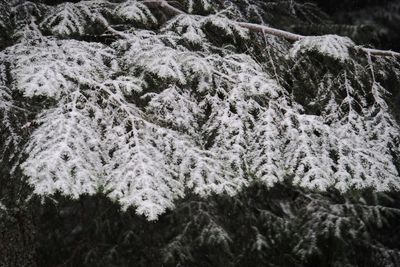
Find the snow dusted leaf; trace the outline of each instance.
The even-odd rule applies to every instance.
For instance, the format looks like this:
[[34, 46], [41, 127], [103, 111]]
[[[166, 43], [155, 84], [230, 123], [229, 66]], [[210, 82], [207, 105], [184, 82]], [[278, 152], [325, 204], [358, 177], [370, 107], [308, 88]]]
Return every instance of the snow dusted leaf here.
[[[0, 163], [11, 162], [19, 156], [22, 149], [21, 144], [24, 138], [22, 136], [23, 126], [26, 122], [26, 111], [19, 101], [15, 101], [12, 90], [6, 86], [8, 78], [6, 73], [8, 71], [5, 65], [0, 63], [0, 141]], [[3, 53], [0, 53], [0, 60], [3, 64], [5, 62]]]
[[258, 110], [259, 113], [254, 123], [254, 127], [250, 133], [251, 139], [247, 156], [249, 164], [249, 172], [258, 180], [270, 187], [281, 180], [285, 177], [284, 168], [284, 164], [281, 156], [283, 152], [284, 143], [281, 138], [283, 135], [280, 125], [280, 121], [282, 118], [282, 114], [280, 114], [279, 107], [273, 103], [269, 103], [269, 108], [264, 108], [260, 107]]
[[[5, 86], [7, 78], [6, 73], [6, 66], [3, 64], [0, 64], [0, 109], [4, 109], [3, 110], [7, 108], [11, 105], [10, 102], [11, 98], [11, 94], [10, 89]], [[2, 53], [0, 53], [0, 59], [2, 63], [4, 63], [5, 59], [5, 55]]]
[[4, 109], [3, 110], [7, 108], [11, 105], [9, 101], [10, 101], [11, 98], [10, 91], [7, 87], [3, 86], [0, 86], [0, 109]]
[[232, 170], [232, 166], [228, 165], [223, 156], [218, 154], [219, 151], [213, 150], [209, 151], [201, 149], [192, 149], [194, 150], [187, 151], [185, 161], [181, 163], [182, 173], [186, 174], [186, 187], [193, 190], [193, 192], [203, 197], [208, 196], [213, 193], [221, 194], [225, 193], [231, 196], [233, 196], [239, 192], [242, 188], [248, 184], [246, 180], [236, 172]]
[[167, 209], [173, 208], [175, 199], [183, 195], [183, 185], [179, 178], [178, 174], [172, 166], [173, 162], [173, 156], [174, 142], [179, 142], [176, 137], [170, 134], [166, 130], [150, 125], [139, 117], [125, 112], [123, 119], [116, 116], [110, 120], [110, 126], [107, 127], [105, 142], [109, 145], [112, 152], [111, 160], [106, 167], [106, 173], [109, 178], [107, 189], [111, 191], [110, 197], [118, 199], [125, 209], [132, 205], [136, 207], [136, 212], [145, 216], [150, 220], [154, 220]]
[[191, 86], [196, 88], [200, 92], [210, 89], [208, 88], [212, 85], [214, 73], [217, 71], [215, 65], [216, 61], [215, 60], [219, 58], [217, 55], [211, 55], [205, 56], [204, 54], [196, 53], [184, 53], [179, 60], [186, 78], [187, 83]]
[[191, 82], [195, 83], [200, 90], [208, 85], [213, 74], [212, 56], [205, 56], [201, 54], [184, 50], [186, 49], [179, 50], [169, 47], [162, 43], [162, 41], [154, 38], [155, 37], [151, 35], [143, 38], [134, 38], [125, 43], [119, 44], [129, 46], [122, 58], [123, 65], [128, 66], [131, 72], [141, 71], [163, 80], [172, 81], [184, 85]]
[[12, 73], [15, 83], [16, 89], [22, 91], [26, 97], [31, 97], [37, 95], [47, 96], [58, 99], [63, 95], [75, 90], [78, 83], [89, 84], [94, 81], [100, 81], [109, 75], [110, 68], [105, 64], [113, 58], [112, 50], [106, 48], [100, 44], [80, 42], [69, 40], [61, 41], [47, 40], [35, 46], [26, 46], [23, 44], [19, 44], [9, 49], [12, 56], [7, 58], [13, 66]]
[[189, 92], [174, 86], [166, 89], [158, 94], [152, 94], [150, 93], [144, 96], [152, 98], [151, 99], [146, 109], [151, 116], [153, 117], [155, 121], [159, 121], [164, 124], [169, 125], [174, 129], [189, 133], [193, 136], [197, 136], [197, 131], [199, 126], [197, 121], [199, 116], [202, 116], [202, 111], [195, 99], [191, 96]]
[[[203, 195], [226, 192], [233, 194], [239, 189], [237, 183], [243, 183], [229, 173], [224, 163], [220, 161], [211, 154], [196, 147], [186, 135], [170, 130], [162, 128], [143, 119], [143, 114], [135, 106], [127, 104], [116, 108], [109, 116], [104, 123], [107, 124], [105, 142], [107, 149], [111, 154], [105, 166], [107, 177], [106, 188], [110, 193], [110, 197], [115, 198], [126, 208], [132, 205], [137, 207], [136, 213], [145, 215], [149, 220], [154, 220], [167, 209], [173, 208], [175, 199], [182, 197], [185, 187], [193, 188], [196, 193]], [[113, 104], [121, 104], [123, 100], [116, 95], [116, 100], [120, 99]], [[171, 92], [167, 91], [165, 95]]]
[[212, 39], [208, 40], [206, 33], [209, 26], [216, 28], [220, 33], [233, 38], [238, 37], [244, 39], [248, 39], [248, 33], [247, 29], [243, 28], [225, 17], [216, 15], [202, 16], [182, 14], [171, 20], [167, 24], [163, 29], [165, 31], [172, 31], [177, 33], [180, 38], [191, 44], [202, 46], [207, 42], [213, 41]]
[[151, 44], [151, 38], [149, 43], [148, 39], [144, 42], [141, 40], [131, 40], [129, 43], [129, 50], [127, 51], [122, 59], [126, 65], [130, 66], [133, 72], [137, 69], [141, 69], [153, 75], [155, 75], [161, 79], [170, 79], [175, 80], [182, 84], [187, 83], [181, 67], [177, 62], [178, 58], [182, 52], [176, 50], [168, 47], [160, 43]]
[[141, 93], [143, 90], [147, 85], [143, 78], [144, 77], [138, 77], [140, 78], [128, 76], [118, 76], [118, 77], [114, 79], [110, 79], [106, 80], [103, 84], [104, 86], [109, 87], [121, 92], [125, 95], [131, 95], [134, 93]]
[[[0, 151], [1, 155], [0, 157], [0, 161], [11, 160], [19, 151], [19, 144], [21, 140], [21, 137], [17, 128], [18, 126], [20, 127], [22, 125], [18, 125], [18, 120], [16, 120], [17, 114], [17, 108], [14, 103], [11, 94], [11, 90], [4, 86], [0, 85], [0, 123], [1, 121], [0, 132], [1, 139], [0, 146]], [[6, 160], [6, 151], [11, 148], [15, 151], [9, 155]]]
[[201, 16], [189, 15], [183, 14], [177, 16], [169, 21], [164, 27], [163, 30], [167, 32], [168, 31], [173, 31], [180, 35], [182, 39], [183, 39], [192, 44], [200, 45], [206, 40], [206, 36], [202, 29], [203, 20]]
[[[136, 212], [145, 216], [150, 220], [154, 220], [167, 209], [174, 208], [174, 200], [182, 196], [185, 186], [193, 187], [197, 193], [209, 194], [213, 192], [229, 191], [231, 181], [224, 179], [223, 172], [212, 167], [218, 167], [207, 154], [195, 148], [187, 138], [175, 132], [161, 128], [145, 121], [140, 116], [140, 112], [133, 109], [128, 114], [124, 107], [126, 116], [123, 120], [117, 117], [112, 117], [107, 125], [112, 125], [107, 128], [105, 141], [112, 154], [109, 161], [105, 166], [107, 175], [106, 189], [110, 192], [110, 197], [115, 198], [126, 208], [132, 205], [137, 208]], [[200, 181], [197, 175], [201, 175]], [[187, 175], [187, 181], [184, 180]]]
[[92, 0], [94, 1], [83, 1], [76, 3], [67, 2], [58, 5], [51, 10], [44, 20], [40, 24], [42, 28], [48, 30], [55, 35], [63, 36], [78, 35], [83, 35], [88, 28], [98, 24], [102, 25], [106, 22], [105, 13], [109, 13], [110, 2], [101, 0], [99, 1]]
[[208, 0], [187, 0], [184, 2], [186, 2], [188, 13], [193, 13], [195, 8], [196, 6], [198, 10], [199, 8], [206, 11], [210, 10], [212, 7], [212, 1]]
[[[341, 138], [340, 148], [344, 157], [339, 159], [340, 170], [346, 169], [351, 171], [346, 176], [352, 180], [347, 183], [353, 185], [357, 188], [362, 188], [371, 186], [380, 191], [385, 191], [392, 187], [398, 187], [398, 171], [393, 163], [393, 159], [388, 155], [392, 154], [391, 149], [396, 149], [393, 145], [394, 140], [399, 139], [399, 133], [396, 129], [395, 124], [387, 123], [387, 120], [383, 120], [377, 123], [382, 113], [378, 113], [371, 122], [368, 120], [363, 120], [361, 116], [354, 109], [350, 109], [348, 118], [341, 121], [340, 126], [337, 126], [337, 136]], [[379, 130], [385, 132], [382, 134], [376, 132]], [[390, 132], [392, 132], [392, 135], [385, 135]]]
[[[345, 73], [341, 87], [345, 94], [345, 97], [340, 104], [330, 104], [330, 113], [335, 114], [340, 114], [336, 118], [332, 116], [333, 120], [331, 127], [333, 136], [329, 139], [333, 141], [332, 146], [336, 160], [334, 167], [336, 171], [333, 176], [335, 179], [335, 187], [343, 192], [351, 188], [363, 189], [362, 188], [372, 187], [380, 191], [384, 191], [398, 187], [398, 172], [395, 167], [393, 158], [389, 156], [396, 147], [394, 144], [399, 137], [398, 126], [394, 123], [384, 107], [380, 107], [378, 112], [376, 113], [377, 106], [372, 106], [373, 113], [362, 105], [365, 101], [355, 99], [359, 97], [356, 90]], [[363, 113], [369, 114], [366, 120], [363, 116]]]
[[342, 37], [334, 35], [325, 35], [323, 36], [317, 36], [305, 37], [295, 43], [292, 48], [290, 52], [292, 57], [296, 57], [301, 54], [309, 52], [316, 52], [322, 55], [333, 58], [338, 60], [343, 61], [350, 59], [350, 54], [349, 49], [355, 46], [352, 40], [346, 37]]
[[101, 137], [100, 130], [90, 116], [91, 110], [90, 103], [87, 103], [84, 97], [78, 90], [71, 94], [72, 99], [63, 99], [58, 107], [44, 112], [40, 115], [38, 121], [41, 125], [35, 130], [27, 147], [26, 151], [29, 155], [26, 161], [21, 166], [25, 174], [30, 177], [29, 182], [35, 186], [35, 193], [42, 195], [54, 194], [57, 191], [76, 198], [80, 195], [85, 193], [94, 194], [102, 183], [103, 171], [100, 139]]
[[156, 19], [148, 8], [147, 6], [142, 3], [135, 0], [128, 0], [128, 1], [121, 3], [114, 11], [116, 16], [125, 20], [135, 22], [139, 22], [143, 24], [149, 23], [149, 22], [153, 23], [157, 23], [157, 19]]
[[201, 104], [209, 109], [210, 113], [206, 122], [203, 126], [203, 129], [207, 142], [204, 146], [219, 159], [224, 163], [224, 167], [231, 176], [239, 188], [249, 182], [245, 179], [246, 153], [250, 141], [249, 138], [252, 134], [248, 132], [251, 117], [249, 114], [257, 104], [251, 97], [257, 98], [261, 95], [277, 96], [277, 92], [278, 88], [274, 82], [260, 72], [259, 66], [249, 57], [242, 55], [230, 55], [223, 58], [216, 58], [215, 66], [217, 66], [214, 77], [214, 82], [219, 86], [214, 90], [210, 90]]
[[162, 79], [172, 79], [177, 81], [182, 84], [185, 84], [186, 82], [185, 76], [182, 70], [182, 68], [178, 61], [180, 55], [182, 55], [179, 51], [163, 46], [154, 46], [148, 50], [141, 53], [138, 53], [136, 57], [132, 58], [132, 60], [135, 60], [137, 65], [143, 68], [149, 72], [156, 75]]
[[215, 27], [220, 30], [225, 34], [232, 37], [238, 36], [243, 39], [249, 39], [248, 30], [238, 25], [238, 24], [227, 18], [216, 15], [211, 15], [207, 17], [205, 17], [204, 23], [208, 23], [214, 27]]
[[209, 105], [211, 113], [207, 121], [204, 126], [204, 133], [208, 142], [204, 145], [224, 163], [225, 167], [232, 176], [237, 178], [238, 181], [242, 180], [245, 184], [243, 166], [244, 155], [247, 139], [245, 133], [245, 118], [243, 113], [246, 106], [241, 103], [237, 106], [233, 99], [243, 96], [239, 95], [244, 92], [237, 91], [230, 91], [231, 101], [224, 102], [217, 100], [215, 95], [208, 97], [205, 104]]
[[290, 173], [294, 175], [293, 183], [308, 188], [314, 188], [320, 190], [325, 190], [336, 183], [333, 178], [334, 170], [334, 162], [330, 155], [332, 147], [330, 140], [332, 139], [329, 127], [326, 125], [316, 116], [293, 114], [293, 116], [288, 116], [285, 123], [287, 137], [289, 142], [285, 147], [284, 158], [285, 156], [285, 164]]
[[183, 186], [176, 171], [172, 166], [174, 158], [173, 152], [174, 148], [174, 143], [179, 142], [179, 137], [171, 135], [171, 131], [166, 130], [143, 120], [141, 112], [134, 106], [124, 102], [122, 95], [116, 94], [110, 94], [111, 99], [110, 106], [118, 105], [109, 114], [105, 114], [104, 123], [106, 127], [104, 141], [103, 141], [105, 149], [110, 152], [110, 158], [106, 161], [105, 170], [107, 180], [104, 185], [107, 191], [110, 191], [109, 196], [119, 201], [125, 209], [132, 205], [137, 208], [136, 212], [145, 216], [150, 220], [154, 220], [167, 209], [172, 208], [174, 199], [182, 195]]
[[[31, 1], [14, 1], [12, 5], [12, 9], [13, 19], [16, 24], [21, 26], [27, 23], [30, 23], [35, 20], [38, 19], [42, 18], [44, 15], [48, 10], [48, 6], [45, 5], [39, 2]], [[9, 1], [9, 2], [13, 2], [13, 1]]]

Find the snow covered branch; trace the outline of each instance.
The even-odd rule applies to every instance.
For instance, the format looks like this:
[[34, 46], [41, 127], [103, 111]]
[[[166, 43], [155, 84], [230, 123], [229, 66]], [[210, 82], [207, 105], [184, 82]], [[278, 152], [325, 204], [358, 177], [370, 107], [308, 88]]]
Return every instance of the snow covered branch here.
[[[235, 195], [255, 181], [270, 187], [287, 180], [296, 186], [324, 191], [331, 187], [344, 192], [355, 189], [373, 188], [378, 191], [398, 190], [400, 186], [398, 167], [394, 157], [399, 155], [400, 126], [394, 117], [388, 94], [399, 87], [398, 78], [389, 83], [392, 73], [400, 74], [400, 66], [395, 62], [371, 61], [370, 55], [398, 56], [392, 52], [360, 48], [349, 38], [335, 35], [303, 36], [257, 24], [245, 23], [246, 17], [238, 15], [234, 21], [215, 10], [213, 15], [204, 16], [187, 14], [162, 0], [143, 1], [131, 0], [116, 3], [105, 0], [72, 2], [40, 7], [44, 14], [36, 20], [21, 21], [23, 27], [16, 29], [15, 43], [0, 52], [0, 124], [4, 125], [0, 133], [0, 164], [7, 164], [11, 157], [25, 159], [17, 164], [36, 194], [44, 196], [57, 192], [77, 198], [81, 195], [103, 192], [126, 208], [133, 206], [138, 214], [144, 215], [150, 220], [155, 220], [168, 209], [174, 208], [176, 200], [182, 198], [188, 190], [200, 195], [221, 194]], [[271, 38], [250, 38], [248, 31], [274, 35], [292, 41], [293, 45]], [[186, 6], [189, 14], [212, 0], [188, 1]], [[15, 130], [28, 123], [25, 117], [36, 121], [28, 133]], [[104, 42], [96, 42], [97, 38], [81, 38], [89, 34], [97, 36], [106, 34], [116, 38], [103, 37]], [[366, 57], [352, 51], [366, 51], [370, 68], [366, 67]], [[17, 110], [14, 106], [35, 110], [35, 114]], [[47, 99], [49, 104], [41, 104], [30, 99]], [[260, 52], [257, 47], [275, 47]]]
[[[270, 27], [264, 25], [242, 22], [237, 22], [238, 25], [242, 27], [247, 29], [252, 32], [259, 32], [272, 35], [283, 38], [290, 41], [298, 41], [306, 37], [306, 36], [301, 35], [282, 30]], [[160, 7], [166, 11], [169, 14], [173, 16], [185, 14], [183, 11], [171, 5], [165, 0], [149, 0], [143, 2], [150, 7]], [[366, 48], [361, 47], [361, 50], [373, 56], [390, 56], [400, 58], [400, 53], [388, 50], [382, 50]]]
[[400, 53], [394, 51], [388, 50], [382, 50], [367, 48], [362, 48], [362, 50], [370, 54], [370, 55], [379, 56], [391, 56], [400, 58]]

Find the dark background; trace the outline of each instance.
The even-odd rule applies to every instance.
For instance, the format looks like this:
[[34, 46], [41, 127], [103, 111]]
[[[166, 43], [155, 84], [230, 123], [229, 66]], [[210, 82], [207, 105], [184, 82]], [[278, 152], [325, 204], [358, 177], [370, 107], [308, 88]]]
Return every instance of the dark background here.
[[[373, 45], [385, 49], [400, 51], [400, 0], [314, 0], [313, 2], [331, 17], [333, 21], [332, 24], [355, 25], [365, 29], [365, 37], [359, 36], [354, 39], [363, 39], [364, 37], [363, 43]], [[310, 1], [304, 0], [301, 2], [308, 2]]]

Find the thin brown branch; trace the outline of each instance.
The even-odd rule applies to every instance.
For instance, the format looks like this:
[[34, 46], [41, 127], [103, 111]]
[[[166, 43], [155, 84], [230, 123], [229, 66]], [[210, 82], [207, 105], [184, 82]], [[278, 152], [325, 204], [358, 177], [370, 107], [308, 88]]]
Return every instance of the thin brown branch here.
[[367, 48], [362, 48], [363, 52], [364, 50], [365, 52], [375, 56], [391, 56], [400, 58], [400, 53], [394, 51], [388, 50], [382, 50]]
[[280, 37], [292, 41], [296, 41], [300, 40], [306, 36], [304, 36], [285, 31], [277, 29], [262, 25], [250, 23], [242, 22], [237, 22], [238, 25], [244, 28], [248, 29], [253, 32], [259, 32], [269, 34]]
[[[282, 30], [262, 25], [250, 23], [242, 22], [235, 22], [240, 26], [247, 29], [252, 32], [256, 32], [274, 35], [274, 36], [281, 37], [287, 40], [292, 41], [298, 41], [306, 37], [306, 36], [301, 35]], [[146, 0], [142, 3], [154, 8], [159, 7], [163, 9], [168, 15], [174, 16], [186, 14], [185, 12], [179, 9], [172, 6], [165, 0]], [[373, 56], [388, 56], [400, 58], [400, 53], [388, 50], [381, 50], [361, 47], [361, 50]]]

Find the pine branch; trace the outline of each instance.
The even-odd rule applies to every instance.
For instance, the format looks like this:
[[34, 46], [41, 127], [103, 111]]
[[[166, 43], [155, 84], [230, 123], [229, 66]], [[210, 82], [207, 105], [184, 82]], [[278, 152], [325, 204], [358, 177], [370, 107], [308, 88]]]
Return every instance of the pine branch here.
[[[279, 37], [283, 38], [290, 41], [298, 41], [306, 37], [302, 35], [296, 34], [286, 31], [270, 27], [263, 25], [256, 24], [243, 22], [235, 22], [240, 26], [249, 30], [252, 32], [259, 32], [273, 35]], [[174, 16], [186, 14], [186, 13], [179, 9], [171, 5], [165, 0], [147, 0], [147, 1], [142, 2], [150, 7], [159, 7], [163, 9], [170, 15]], [[373, 56], [390, 56], [400, 58], [400, 53], [388, 50], [382, 50], [360, 47], [360, 49], [369, 54]]]
[[167, 1], [163, 0], [144, 0], [146, 1], [142, 2], [150, 7], [159, 7], [163, 8], [166, 12], [173, 16], [181, 15], [186, 13], [170, 5]]

